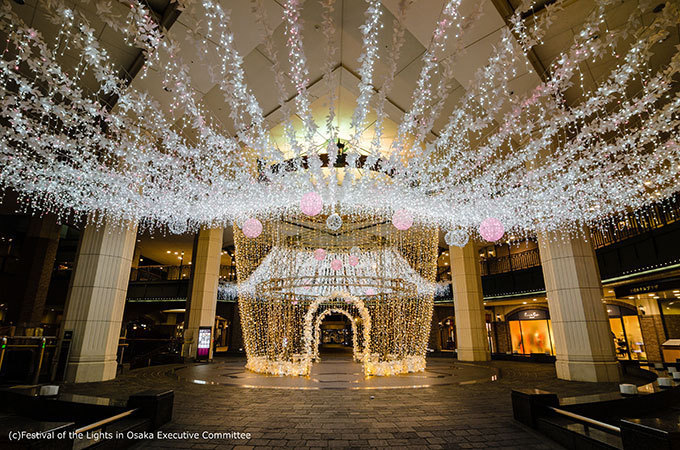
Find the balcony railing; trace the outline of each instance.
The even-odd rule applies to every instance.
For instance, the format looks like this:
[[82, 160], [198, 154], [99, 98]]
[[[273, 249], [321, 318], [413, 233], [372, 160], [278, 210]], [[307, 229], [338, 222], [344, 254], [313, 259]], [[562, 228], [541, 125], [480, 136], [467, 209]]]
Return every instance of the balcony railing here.
[[190, 279], [191, 275], [191, 266], [189, 265], [178, 266], [162, 265], [151, 265], [147, 266], [141, 266], [137, 268], [133, 268], [131, 271], [130, 281], [162, 281], [186, 279]]
[[629, 214], [622, 219], [606, 226], [591, 229], [592, 240], [594, 248], [598, 249], [650, 231], [671, 223], [676, 222], [680, 217], [680, 201], [669, 202], [665, 203], [663, 207], [659, 205], [654, 205], [644, 210]]
[[481, 276], [510, 272], [514, 270], [521, 270], [535, 267], [540, 265], [540, 258], [538, 249], [531, 249], [521, 252], [515, 253], [505, 256], [486, 258], [480, 260], [481, 270]]
[[[149, 265], [131, 269], [130, 281], [160, 281], [187, 280], [191, 278], [191, 265], [174, 266], [170, 265]], [[220, 265], [220, 280], [236, 282], [236, 267], [228, 265]]]

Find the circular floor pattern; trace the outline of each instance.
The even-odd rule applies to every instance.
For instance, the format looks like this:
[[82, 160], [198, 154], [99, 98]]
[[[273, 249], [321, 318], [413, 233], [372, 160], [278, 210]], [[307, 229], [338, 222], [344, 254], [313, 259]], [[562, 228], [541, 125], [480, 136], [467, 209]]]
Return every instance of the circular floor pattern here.
[[428, 358], [425, 372], [385, 377], [363, 375], [361, 365], [346, 357], [329, 356], [314, 365], [309, 377], [263, 375], [245, 370], [245, 359], [228, 359], [206, 364], [195, 364], [175, 370], [175, 375], [178, 379], [199, 384], [212, 384], [236, 386], [247, 388], [304, 389], [384, 389], [421, 388], [439, 385], [461, 385], [494, 381], [499, 378], [499, 371], [492, 367], [458, 362], [448, 358]]

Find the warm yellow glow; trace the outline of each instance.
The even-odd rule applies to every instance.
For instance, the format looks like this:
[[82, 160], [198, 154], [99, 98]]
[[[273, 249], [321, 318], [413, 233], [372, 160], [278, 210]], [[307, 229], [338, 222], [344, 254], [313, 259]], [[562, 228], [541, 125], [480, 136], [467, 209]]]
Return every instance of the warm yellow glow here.
[[[353, 331], [355, 360], [362, 362], [366, 375], [389, 375], [423, 370], [433, 305], [433, 283], [436, 275], [437, 229], [414, 226], [406, 231], [399, 231], [381, 217], [343, 216], [343, 224], [337, 233], [330, 233], [325, 226], [326, 214], [313, 219], [297, 216], [263, 222], [263, 233], [257, 238], [248, 238], [235, 226], [234, 231], [237, 272], [239, 283], [239, 305], [249, 369], [257, 372], [286, 375], [307, 375], [317, 355], [319, 328], [323, 316], [331, 312], [345, 314], [350, 320]], [[314, 260], [313, 251], [323, 247], [328, 253], [328, 258], [320, 261]], [[343, 259], [343, 269], [330, 269], [330, 259]], [[350, 257], [356, 257], [362, 262], [350, 267]]]

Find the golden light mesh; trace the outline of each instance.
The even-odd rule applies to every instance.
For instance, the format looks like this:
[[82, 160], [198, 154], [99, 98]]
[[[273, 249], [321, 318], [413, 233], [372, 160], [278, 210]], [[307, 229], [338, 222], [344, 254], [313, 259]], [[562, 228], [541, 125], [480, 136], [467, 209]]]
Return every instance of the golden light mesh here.
[[[433, 305], [433, 289], [436, 273], [437, 229], [414, 225], [408, 231], [399, 231], [385, 218], [366, 215], [343, 215], [343, 225], [338, 231], [331, 231], [325, 226], [326, 214], [311, 218], [301, 215], [290, 215], [263, 221], [263, 233], [257, 238], [247, 238], [238, 227], [234, 227], [237, 274], [239, 285], [239, 305], [249, 369], [261, 373], [296, 375], [307, 375], [318, 356], [318, 328], [324, 316], [331, 312], [345, 314], [350, 320], [354, 338], [354, 358], [363, 363], [365, 374], [386, 375], [423, 370]], [[313, 252], [319, 248], [326, 250], [328, 256], [322, 261], [316, 261]], [[332, 259], [342, 260], [343, 268], [336, 271], [330, 268]], [[356, 256], [360, 262], [354, 267], [350, 264], [350, 256]]]

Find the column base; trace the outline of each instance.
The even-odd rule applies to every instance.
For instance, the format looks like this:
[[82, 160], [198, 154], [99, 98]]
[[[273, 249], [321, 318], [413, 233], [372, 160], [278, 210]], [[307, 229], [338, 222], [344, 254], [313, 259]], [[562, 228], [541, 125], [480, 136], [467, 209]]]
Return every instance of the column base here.
[[621, 379], [621, 369], [619, 363], [615, 361], [609, 362], [575, 361], [563, 360], [557, 360], [555, 364], [558, 379], [573, 381], [598, 382], [619, 382]]
[[462, 349], [458, 348], [457, 351], [457, 359], [460, 361], [468, 361], [472, 362], [477, 361], [488, 361], [491, 359], [488, 349]]
[[117, 373], [117, 363], [116, 359], [111, 361], [73, 362], [69, 361], [66, 371], [65, 381], [75, 383], [97, 382], [110, 380], [115, 378]]

